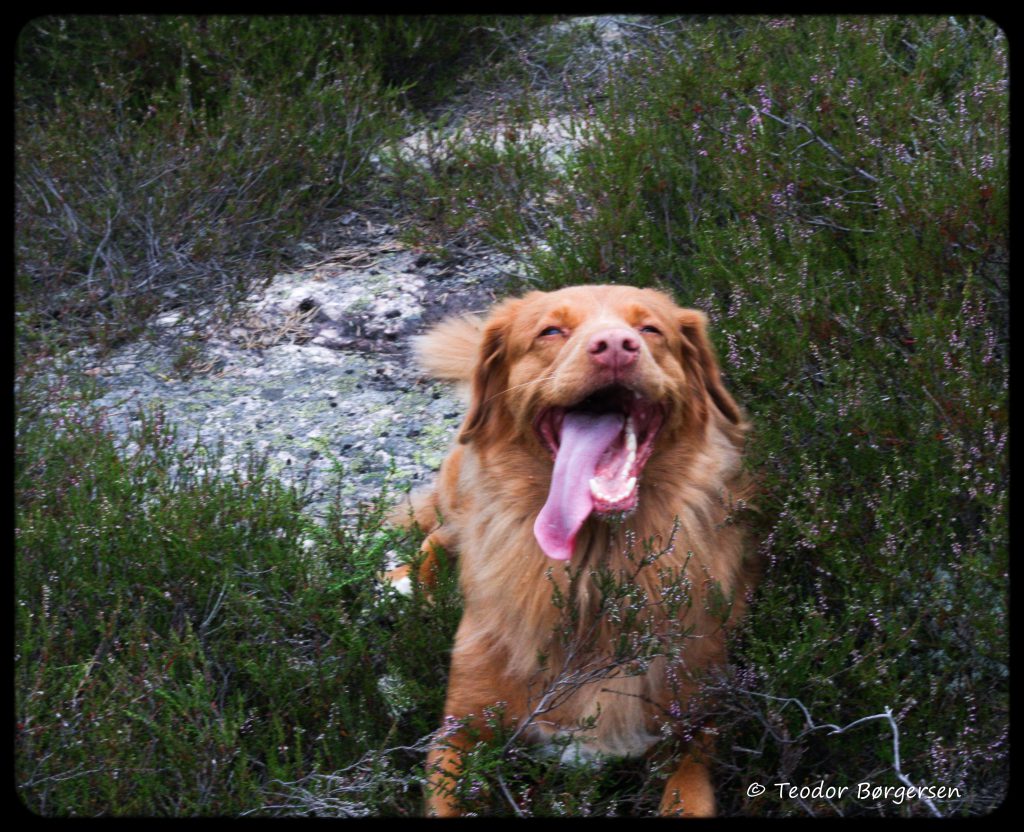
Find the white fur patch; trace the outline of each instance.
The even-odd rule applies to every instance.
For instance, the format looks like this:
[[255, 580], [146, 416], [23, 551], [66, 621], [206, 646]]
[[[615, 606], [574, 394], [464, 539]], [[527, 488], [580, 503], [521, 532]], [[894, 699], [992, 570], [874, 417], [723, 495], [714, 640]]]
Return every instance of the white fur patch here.
[[660, 737], [641, 732], [631, 738], [627, 748], [621, 744], [613, 749], [600, 747], [598, 743], [581, 739], [572, 732], [564, 731], [557, 731], [552, 733], [544, 732], [539, 744], [539, 749], [544, 756], [558, 756], [560, 764], [570, 766], [596, 767], [602, 765], [605, 760], [614, 758], [642, 756]]
[[[575, 738], [570, 738], [567, 745], [562, 742], [555, 742], [553, 737], [540, 747], [543, 754], [547, 756], [558, 755], [560, 764], [564, 766], [581, 767], [599, 767], [608, 756], [590, 744]], [[572, 736], [560, 733], [553, 736], [560, 738]]]

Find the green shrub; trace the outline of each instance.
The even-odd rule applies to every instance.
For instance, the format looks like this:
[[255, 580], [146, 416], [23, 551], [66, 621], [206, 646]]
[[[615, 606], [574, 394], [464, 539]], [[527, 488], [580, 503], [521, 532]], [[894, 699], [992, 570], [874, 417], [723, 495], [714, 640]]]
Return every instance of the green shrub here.
[[[259, 457], [230, 475], [218, 474], [219, 451], [197, 445], [183, 452], [161, 411], [144, 411], [124, 442], [117, 442], [79, 393], [59, 388], [21, 396], [16, 461], [17, 511], [15, 705], [15, 766], [20, 795], [30, 809], [45, 815], [237, 814], [264, 807], [273, 781], [297, 781], [312, 772], [335, 772], [360, 759], [367, 750], [413, 743], [433, 730], [440, 718], [446, 658], [459, 608], [451, 580], [441, 584], [434, 604], [381, 592], [375, 578], [391, 548], [412, 558], [402, 534], [381, 529], [382, 506], [368, 508], [357, 522], [342, 522], [336, 511], [322, 528], [303, 516], [304, 494], [273, 481]], [[372, 812], [409, 812], [420, 800], [407, 786], [396, 795], [374, 782], [358, 798]], [[423, 762], [417, 754], [398, 755], [406, 769]]]
[[[922, 800], [787, 798], [771, 784], [857, 786], [946, 786], [960, 795], [933, 803], [942, 814], [982, 815], [1004, 800], [1008, 757], [1008, 72], [1006, 39], [992, 22], [975, 17], [715, 18], [664, 21], [660, 50], [640, 50], [608, 73], [607, 98], [578, 104], [577, 128], [586, 145], [564, 171], [551, 170], [537, 143], [479, 141], [425, 172], [402, 169], [408, 204], [434, 223], [436, 237], [482, 230], [526, 259], [531, 286], [616, 281], [662, 286], [709, 313], [727, 383], [752, 416], [749, 461], [761, 480], [759, 532], [766, 572], [725, 674], [709, 681], [708, 710], [719, 726], [714, 777], [723, 814], [925, 815], [932, 809]], [[316, 530], [301, 517], [302, 495], [275, 484], [258, 461], [235, 475], [214, 477], [216, 451], [172, 452], [171, 432], [158, 414], [143, 414], [128, 446], [119, 449], [89, 408], [63, 390], [41, 399], [21, 388], [16, 461], [16, 778], [25, 803], [42, 814], [320, 813], [401, 815], [419, 811], [425, 737], [438, 725], [458, 600], [449, 575], [431, 603], [376, 593], [371, 578], [390, 548], [412, 558], [417, 541], [380, 528], [380, 507]], [[275, 50], [224, 52], [259, 65], [207, 76], [152, 34], [200, 24], [174, 18], [152, 23], [149, 45], [172, 71], [130, 86], [157, 67], [114, 49], [91, 88], [90, 48], [62, 50], [83, 94], [68, 96], [53, 58], [24, 48], [38, 85], [19, 83], [19, 335], [36, 338], [43, 313], [63, 321], [131, 302], [128, 239], [153, 240], [184, 270], [195, 247], [229, 245], [211, 217], [299, 216], [327, 193], [281, 194], [323, 164], [330, 140], [300, 159], [306, 174], [267, 161], [284, 148], [259, 131], [282, 117], [312, 118], [274, 74]], [[658, 802], [657, 775], [673, 755], [590, 770], [563, 769], [503, 736], [475, 751], [465, 798], [479, 809], [505, 814], [644, 814]], [[245, 193], [204, 189], [221, 175], [207, 153], [223, 137], [228, 158], [254, 159], [270, 186], [250, 215]], [[173, 228], [175, 211], [161, 219], [156, 194], [177, 202], [182, 240], [135, 228], [137, 239], [113, 234], [121, 201], [142, 188], [152, 217]], [[316, 96], [331, 110], [333, 78], [305, 63]], [[70, 132], [79, 122], [107, 132], [104, 140]], [[193, 227], [180, 220], [192, 206], [207, 219]], [[269, 85], [247, 100], [245, 77]], [[148, 140], [157, 160], [141, 175]], [[174, 191], [172, 169], [193, 189]], [[768, 786], [762, 797], [747, 796], [752, 782]], [[379, 67], [364, 76], [388, 89]], [[519, 102], [520, 115], [534, 117], [534, 102]]]
[[[424, 191], [447, 210], [448, 234], [480, 219], [493, 240], [524, 259], [530, 285], [551, 288], [584, 282], [660, 285], [709, 313], [727, 381], [753, 417], [749, 464], [761, 475], [762, 553], [769, 565], [720, 707], [724, 811], [754, 814], [833, 813], [837, 805], [744, 795], [750, 781], [896, 785], [889, 722], [877, 719], [835, 736], [810, 727], [798, 699], [814, 722], [842, 725], [891, 708], [900, 727], [903, 771], [920, 785], [959, 787], [961, 796], [938, 806], [947, 814], [985, 812], [1003, 799], [1007, 747], [1008, 249], [1008, 79], [1006, 39], [994, 24], [982, 18], [876, 17], [723, 18], [666, 22], [675, 33], [674, 49], [640, 50], [609, 74], [607, 101], [577, 108], [577, 129], [586, 142], [563, 173], [546, 169], [537, 150], [514, 188], [496, 186], [495, 147], [466, 150], [454, 166], [422, 173]], [[870, 800], [838, 804], [843, 813], [928, 814], [926, 803]]]
[[320, 31], [310, 19], [300, 26], [271, 18], [78, 18], [40, 18], [22, 32], [17, 90], [18, 289], [24, 344], [57, 328], [66, 343], [76, 343], [84, 333], [108, 345], [132, 334], [151, 312], [163, 308], [221, 307], [239, 298], [256, 280], [269, 277], [283, 247], [367, 181], [369, 153], [397, 124], [397, 90], [382, 83], [378, 72], [336, 31]]
[[[168, 308], [228, 307], [276, 269], [310, 227], [372, 194], [370, 157], [379, 146], [400, 136], [413, 117], [402, 104], [408, 95], [424, 105], [449, 91], [458, 72], [501, 46], [488, 17], [428, 16], [396, 17], [71, 16], [35, 18], [19, 35], [16, 67], [16, 153], [19, 346], [26, 354], [91, 338], [109, 347], [134, 334], [152, 311]], [[532, 17], [501, 24], [513, 30], [536, 25]]]

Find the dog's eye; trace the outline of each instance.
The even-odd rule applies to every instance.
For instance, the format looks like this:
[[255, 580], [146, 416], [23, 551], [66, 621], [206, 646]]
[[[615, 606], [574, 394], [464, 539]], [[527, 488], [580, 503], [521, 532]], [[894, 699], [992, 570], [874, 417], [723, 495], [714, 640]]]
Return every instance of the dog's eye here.
[[557, 335], [562, 335], [563, 331], [558, 327], [554, 326], [551, 326], [546, 328], [539, 333], [538, 337], [543, 337]]
[[640, 333], [648, 333], [660, 335], [661, 334], [661, 330], [654, 326], [650, 325], [646, 325], [639, 328]]

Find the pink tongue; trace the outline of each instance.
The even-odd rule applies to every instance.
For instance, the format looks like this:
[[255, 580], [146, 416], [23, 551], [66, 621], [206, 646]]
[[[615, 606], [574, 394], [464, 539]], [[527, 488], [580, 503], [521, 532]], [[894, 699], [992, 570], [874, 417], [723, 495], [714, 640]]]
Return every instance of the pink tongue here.
[[552, 559], [567, 560], [572, 556], [576, 533], [594, 508], [589, 482], [594, 475], [598, 462], [605, 451], [622, 431], [624, 418], [621, 414], [591, 414], [579, 412], [569, 412], [565, 414], [548, 497], [534, 524], [534, 534], [543, 551]]

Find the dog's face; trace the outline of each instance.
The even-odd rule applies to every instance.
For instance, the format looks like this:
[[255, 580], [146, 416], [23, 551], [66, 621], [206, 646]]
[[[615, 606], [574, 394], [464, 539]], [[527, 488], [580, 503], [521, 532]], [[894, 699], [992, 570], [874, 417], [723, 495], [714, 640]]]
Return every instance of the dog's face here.
[[485, 325], [479, 362], [475, 372], [472, 403], [459, 439], [492, 447], [511, 442], [551, 461], [552, 475], [548, 499], [535, 524], [536, 538], [548, 556], [565, 560], [571, 556], [576, 532], [591, 513], [601, 515], [634, 511], [637, 507], [641, 474], [652, 455], [681, 442], [698, 441], [709, 418], [722, 418], [736, 425], [740, 419], [738, 408], [722, 385], [706, 332], [706, 316], [697, 310], [680, 308], [659, 291], [621, 286], [579, 286], [548, 293], [535, 292], [497, 307]]

